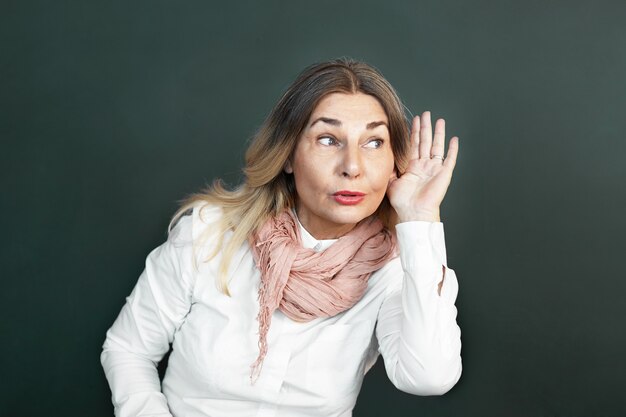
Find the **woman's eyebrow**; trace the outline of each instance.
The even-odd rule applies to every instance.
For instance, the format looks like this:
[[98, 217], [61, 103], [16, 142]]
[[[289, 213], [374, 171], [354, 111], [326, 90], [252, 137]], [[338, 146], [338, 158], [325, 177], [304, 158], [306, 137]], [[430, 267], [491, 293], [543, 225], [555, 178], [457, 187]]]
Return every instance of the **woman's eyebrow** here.
[[339, 120], [326, 117], [320, 117], [311, 123], [309, 127], [311, 127], [318, 122], [322, 122], [335, 126], [341, 126], [342, 122]]
[[[342, 125], [342, 123], [340, 120], [326, 117], [319, 117], [311, 123], [309, 127], [312, 127], [315, 123], [320, 122], [320, 121], [333, 126], [337, 126], [338, 127]], [[366, 125], [366, 129], [370, 130], [375, 128], [381, 125], [384, 125], [388, 127], [387, 123], [384, 121], [374, 121], [376, 122], [371, 122]]]
[[369, 129], [373, 129], [381, 125], [383, 125], [387, 127], [388, 129], [388, 125], [386, 122], [382, 121], [374, 121], [376, 122], [371, 122], [366, 125], [366, 129], [371, 130]]

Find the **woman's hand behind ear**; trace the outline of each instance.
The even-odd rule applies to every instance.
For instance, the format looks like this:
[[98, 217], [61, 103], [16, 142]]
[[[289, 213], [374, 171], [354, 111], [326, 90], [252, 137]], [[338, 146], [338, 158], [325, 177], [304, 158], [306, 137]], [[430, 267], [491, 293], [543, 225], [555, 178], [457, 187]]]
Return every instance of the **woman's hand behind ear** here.
[[439, 209], [450, 183], [455, 165], [459, 147], [459, 137], [450, 138], [448, 152], [444, 160], [445, 134], [445, 119], [438, 119], [436, 123], [433, 136], [430, 111], [426, 111], [420, 116], [416, 116], [413, 120], [410, 138], [411, 142], [410, 161], [406, 172], [399, 177], [391, 178], [387, 191], [387, 195], [401, 222], [421, 220], [422, 221], [440, 221]]

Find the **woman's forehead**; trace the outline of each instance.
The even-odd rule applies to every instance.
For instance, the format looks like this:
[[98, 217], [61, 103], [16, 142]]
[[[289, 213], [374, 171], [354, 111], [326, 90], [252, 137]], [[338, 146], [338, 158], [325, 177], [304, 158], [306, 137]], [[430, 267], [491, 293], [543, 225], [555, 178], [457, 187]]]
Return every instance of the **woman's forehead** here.
[[380, 125], [381, 124], [388, 125], [388, 118], [382, 106], [376, 98], [370, 95], [359, 93], [331, 93], [320, 100], [312, 113], [307, 127], [311, 127], [319, 122], [323, 122], [338, 126], [349, 123], [357, 123], [365, 125], [372, 124]]

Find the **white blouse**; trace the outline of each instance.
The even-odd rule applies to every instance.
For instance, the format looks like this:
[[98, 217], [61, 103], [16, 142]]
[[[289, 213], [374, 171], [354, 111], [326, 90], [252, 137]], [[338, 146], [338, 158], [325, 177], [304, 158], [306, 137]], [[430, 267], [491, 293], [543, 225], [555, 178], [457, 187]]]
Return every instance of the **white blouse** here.
[[[286, 416], [290, 417], [351, 416], [364, 375], [382, 353], [389, 380], [400, 390], [417, 395], [438, 395], [447, 392], [458, 380], [461, 374], [460, 335], [454, 303], [459, 288], [454, 271], [447, 268], [443, 224], [418, 221], [402, 223], [396, 226], [400, 255], [370, 276], [367, 290], [361, 300], [350, 309], [333, 317], [316, 319], [307, 323], [294, 322], [278, 310], [273, 315], [267, 339], [268, 349], [259, 378], [253, 385], [250, 380], [251, 365], [258, 357], [258, 291], [260, 276], [248, 244], [244, 244], [234, 256], [228, 274], [231, 297], [224, 295], [217, 287], [216, 275], [221, 258], [219, 254], [208, 262], [200, 262], [216, 242], [209, 241], [202, 246], [191, 244], [205, 230], [219, 220], [222, 209], [207, 206], [201, 213], [197, 206], [191, 214], [181, 218], [165, 242], [148, 255], [145, 268], [116, 320], [106, 334], [101, 361], [112, 392], [112, 399], [117, 417], [158, 416], [196, 417], [219, 416]], [[317, 241], [300, 224], [303, 246], [317, 250], [332, 249], [333, 240]], [[171, 343], [173, 348], [161, 388], [156, 366], [169, 349]], [[440, 294], [437, 287], [444, 276]]]

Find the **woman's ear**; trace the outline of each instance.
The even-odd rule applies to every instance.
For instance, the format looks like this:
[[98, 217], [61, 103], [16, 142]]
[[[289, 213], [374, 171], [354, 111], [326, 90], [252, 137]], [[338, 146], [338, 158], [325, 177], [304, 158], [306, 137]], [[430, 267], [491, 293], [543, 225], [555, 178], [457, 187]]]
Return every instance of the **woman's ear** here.
[[291, 163], [292, 162], [288, 159], [285, 164], [283, 169], [285, 173], [290, 174], [294, 173], [293, 172], [293, 169]]

